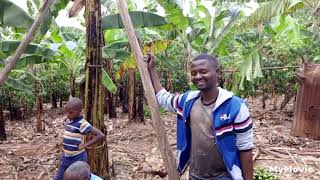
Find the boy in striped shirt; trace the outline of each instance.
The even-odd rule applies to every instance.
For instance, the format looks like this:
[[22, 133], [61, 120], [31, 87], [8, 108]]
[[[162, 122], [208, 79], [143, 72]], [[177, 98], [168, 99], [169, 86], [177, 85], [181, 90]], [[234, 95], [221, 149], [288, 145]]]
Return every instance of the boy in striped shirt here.
[[[66, 169], [73, 163], [77, 161], [82, 161], [87, 162], [87, 154], [85, 148], [95, 143], [100, 140], [104, 140], [105, 136], [101, 131], [90, 124], [90, 123], [83, 119], [81, 112], [83, 104], [79, 98], [75, 98], [71, 97], [65, 106], [65, 110], [67, 113], [68, 120], [67, 120], [63, 135], [63, 142], [62, 144], [63, 154], [61, 157], [61, 163], [57, 172], [54, 178], [56, 180], [63, 180], [63, 175]], [[83, 143], [84, 136], [88, 134], [88, 133], [92, 133], [93, 137], [92, 139], [84, 144]]]

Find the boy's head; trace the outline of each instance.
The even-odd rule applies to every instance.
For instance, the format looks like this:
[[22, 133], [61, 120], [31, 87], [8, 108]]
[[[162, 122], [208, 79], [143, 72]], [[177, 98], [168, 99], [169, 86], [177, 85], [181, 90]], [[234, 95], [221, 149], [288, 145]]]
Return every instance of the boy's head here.
[[67, 116], [69, 119], [73, 119], [78, 117], [80, 116], [83, 104], [81, 99], [72, 97], [70, 97], [69, 101], [66, 103], [65, 108], [66, 113], [67, 111]]
[[73, 163], [66, 169], [66, 170], [63, 177], [64, 180], [89, 180], [90, 178], [90, 174], [91, 174], [89, 165], [85, 162], [81, 161], [77, 161]]

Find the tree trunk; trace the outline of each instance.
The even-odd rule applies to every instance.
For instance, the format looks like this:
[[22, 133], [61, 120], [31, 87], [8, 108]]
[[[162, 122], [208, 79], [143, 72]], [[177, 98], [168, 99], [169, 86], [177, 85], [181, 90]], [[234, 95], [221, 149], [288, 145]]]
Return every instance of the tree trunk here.
[[[109, 115], [109, 118], [116, 118], [116, 98], [115, 100], [116, 95], [106, 90], [106, 102], [105, 111], [107, 111]], [[114, 81], [114, 79], [112, 69], [112, 60], [110, 59], [106, 59], [103, 61], [104, 67], [104, 68], [109, 75], [112, 80]]]
[[[36, 115], [37, 119], [37, 132], [41, 132], [44, 131], [45, 127], [45, 125], [41, 118], [41, 103], [40, 88], [40, 84], [38, 80], [35, 80], [34, 91], [35, 89], [34, 93], [36, 98], [36, 111], [37, 117]], [[32, 67], [33, 71], [33, 75], [36, 76], [36, 67]]]
[[122, 112], [124, 113], [128, 113], [128, 88], [127, 83], [128, 85], [128, 78], [122, 80], [122, 84], [120, 88], [121, 88], [120, 91], [120, 100], [122, 103]]
[[52, 108], [51, 106], [52, 109], [57, 108], [57, 97], [56, 93], [53, 92], [51, 95], [51, 100]]
[[103, 99], [103, 110], [104, 114], [109, 114], [109, 94], [108, 96], [109, 92], [108, 91], [104, 86], [102, 91], [103, 91], [104, 98]]
[[[103, 92], [104, 96], [103, 103], [104, 114], [109, 114], [109, 93], [106, 87], [103, 87]], [[110, 63], [108, 62], [112, 61], [105, 58], [102, 58], [103, 69], [110, 75], [111, 75], [110, 70]]]
[[61, 96], [59, 99], [59, 106], [62, 107], [63, 107], [63, 98]]
[[108, 94], [109, 98], [109, 118], [115, 118], [117, 117], [116, 108], [116, 95], [109, 92]]
[[[105, 134], [107, 134], [104, 124], [103, 111], [103, 106], [102, 99], [103, 101], [101, 78], [101, 70], [102, 42], [101, 15], [101, 6], [99, 0], [86, 0], [85, 6], [86, 34], [86, 72], [85, 105], [85, 119], [89, 121], [92, 125], [99, 129]], [[92, 170], [92, 172], [100, 176], [104, 179], [110, 179], [109, 173], [108, 158], [108, 153], [107, 144], [106, 140], [102, 140], [104, 141], [94, 144], [92, 149], [88, 149], [88, 154], [89, 164]], [[92, 137], [87, 136], [85, 141], [89, 141]]]
[[3, 114], [3, 108], [4, 110], [3, 105], [2, 99], [0, 99], [0, 140], [6, 140], [6, 136], [5, 125], [5, 120]]
[[85, 83], [83, 83], [79, 85], [80, 87], [80, 98], [84, 103], [85, 99], [85, 87], [86, 87]]
[[22, 118], [22, 113], [19, 107], [17, 107], [13, 105], [11, 100], [12, 98], [10, 96], [11, 96], [9, 93], [9, 103], [7, 104], [9, 104], [10, 120], [21, 120]]
[[73, 97], [77, 96], [76, 95], [76, 87], [75, 78], [76, 80], [75, 76], [71, 74], [70, 77], [70, 81], [69, 79], [70, 83], [70, 88], [69, 86], [70, 90], [70, 95]]
[[139, 120], [140, 122], [144, 122], [144, 107], [143, 109], [144, 101], [144, 96], [142, 82], [140, 81], [138, 81], [137, 86], [137, 101], [138, 105], [137, 106], [137, 121]]
[[136, 110], [135, 93], [135, 69], [129, 69], [128, 72], [128, 104], [128, 115], [129, 121], [135, 121], [136, 115]]

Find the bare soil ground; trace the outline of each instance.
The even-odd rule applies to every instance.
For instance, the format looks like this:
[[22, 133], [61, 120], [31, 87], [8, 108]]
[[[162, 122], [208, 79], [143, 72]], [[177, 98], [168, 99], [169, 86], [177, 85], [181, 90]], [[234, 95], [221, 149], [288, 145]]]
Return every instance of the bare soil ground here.
[[[262, 109], [260, 98], [248, 99], [249, 103], [255, 130], [255, 143], [256, 147], [254, 151], [255, 167], [263, 167], [271, 171], [283, 180], [297, 179], [301, 180], [306, 179], [320, 179], [320, 141], [310, 139], [290, 136], [290, 131], [293, 119], [293, 103], [288, 104], [286, 108], [282, 111], [272, 109], [268, 102], [266, 109]], [[40, 133], [35, 132], [36, 123], [35, 116], [22, 121], [7, 121], [6, 125], [7, 135], [7, 140], [0, 143], [0, 180], [10, 179], [52, 179], [59, 164], [59, 158], [61, 151], [58, 145], [61, 140], [61, 136], [63, 127], [64, 112], [62, 108], [52, 109], [46, 106], [43, 118], [52, 125], [46, 127], [46, 132]], [[110, 119], [106, 119], [105, 124], [108, 130], [107, 141], [108, 139], [110, 167], [113, 179], [127, 180], [128, 179], [149, 179], [167, 179], [157, 143], [156, 136], [152, 126], [152, 121], [148, 118], [144, 124], [128, 123], [126, 114], [118, 113], [118, 118]], [[166, 129], [168, 134], [169, 142], [173, 151], [175, 150], [175, 115], [168, 113], [162, 116], [166, 123]], [[181, 179], [187, 179], [187, 173]]]

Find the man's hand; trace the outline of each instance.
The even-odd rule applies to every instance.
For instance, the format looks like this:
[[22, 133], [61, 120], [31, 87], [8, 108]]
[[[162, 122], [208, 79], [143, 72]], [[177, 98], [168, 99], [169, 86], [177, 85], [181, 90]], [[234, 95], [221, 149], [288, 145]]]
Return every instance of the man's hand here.
[[155, 91], [155, 93], [158, 93], [162, 88], [163, 90], [163, 88], [160, 82], [160, 79], [157, 73], [156, 68], [156, 64], [155, 57], [151, 54], [147, 54], [144, 58], [144, 59], [148, 64], [148, 68], [150, 75], [151, 80]]
[[155, 69], [156, 63], [155, 57], [151, 54], [146, 54], [146, 57], [145, 55], [144, 60], [148, 63], [148, 67], [149, 71]]

